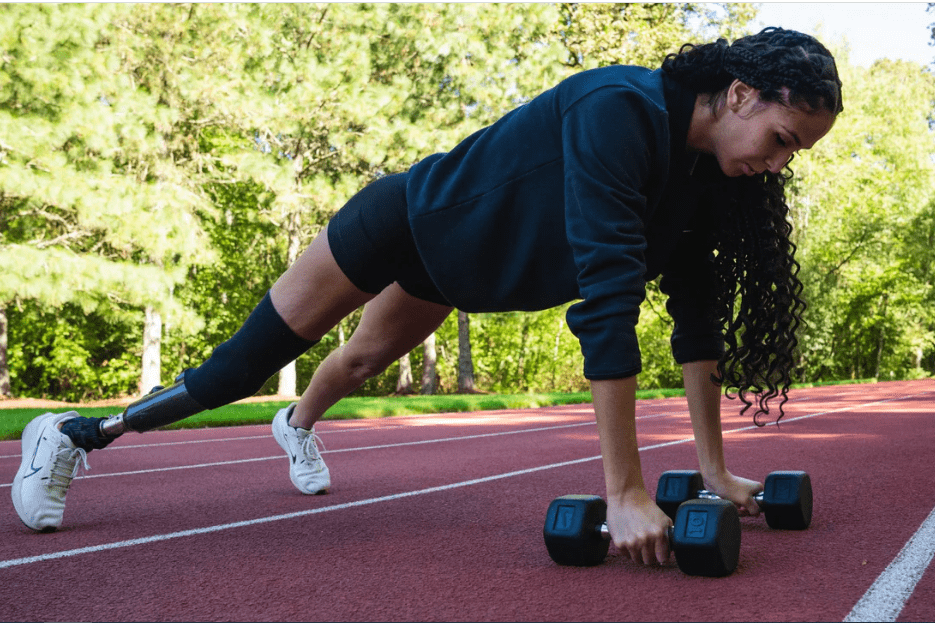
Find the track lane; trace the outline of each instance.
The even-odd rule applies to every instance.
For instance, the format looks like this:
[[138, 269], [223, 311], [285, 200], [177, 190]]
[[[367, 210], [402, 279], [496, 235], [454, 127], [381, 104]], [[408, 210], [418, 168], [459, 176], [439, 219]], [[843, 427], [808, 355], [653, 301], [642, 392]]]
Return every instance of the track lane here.
[[[866, 414], [846, 411], [791, 422], [809, 400], [789, 411], [789, 426], [726, 435], [730, 468], [758, 478], [775, 468], [773, 454], [810, 471], [816, 479], [816, 523], [812, 530], [786, 538], [751, 519], [744, 519], [744, 545], [739, 572], [726, 580], [687, 579], [672, 568], [643, 569], [615, 554], [605, 566], [586, 570], [559, 568], [548, 561], [541, 543], [542, 514], [549, 500], [560, 493], [596, 490], [602, 479], [599, 461], [424, 496], [283, 521], [277, 526], [240, 528], [220, 538], [194, 537], [130, 550], [31, 565], [49, 569], [91, 592], [95, 582], [84, 580], [78, 567], [118, 568], [128, 582], [167, 584], [163, 592], [146, 589], [129, 603], [102, 605], [84, 597], [78, 601], [102, 612], [101, 620], [160, 618], [181, 620], [231, 618], [289, 619], [545, 619], [704, 618], [646, 598], [673, 590], [689, 593], [713, 619], [734, 620], [826, 618], [817, 607], [834, 589], [801, 572], [802, 560], [820, 560], [824, 572], [837, 580], [840, 572], [827, 561], [838, 561], [856, 578], [838, 606], [840, 620], [881, 570], [875, 557], [855, 572], [849, 571], [853, 556], [838, 557], [845, 525], [855, 531], [854, 509], [840, 518], [825, 514], [824, 503], [834, 503], [849, 491], [825, 490], [827, 483], [853, 477], [855, 458], [863, 458], [887, 465], [909, 442], [891, 434], [908, 427], [905, 421], [888, 420], [886, 403], [865, 409]], [[282, 465], [268, 469], [227, 468], [209, 484], [206, 475], [178, 479], [182, 500], [170, 501], [158, 494], [154, 476], [75, 482], [75, 512], [84, 514], [80, 525], [54, 535], [19, 535], [17, 548], [43, 539], [59, 539], [59, 546], [81, 534], [100, 534], [106, 499], [127, 500], [126, 518], [149, 523], [154, 516], [177, 530], [187, 516], [202, 516], [232, 507], [267, 517], [275, 506], [305, 508], [332, 503], [338, 498], [365, 499], [381, 487], [421, 482], [427, 467], [445, 477], [477, 469], [476, 462], [501, 470], [500, 457], [549, 459], [570, 442], [569, 455], [596, 454], [596, 431], [589, 433], [520, 435], [466, 442], [468, 458], [455, 457], [456, 442], [331, 456], [327, 460], [343, 484], [330, 496], [312, 499], [292, 494]], [[644, 473], [650, 488], [662, 470], [691, 466], [695, 460], [692, 443], [643, 452]], [[687, 419], [659, 417], [640, 423], [641, 446], [685, 436]], [[227, 586], [248, 587], [263, 579], [259, 595], [242, 588], [236, 597], [247, 605], [218, 603], [209, 578], [220, 574]], [[890, 391], [867, 392], [859, 400], [828, 393], [821, 407], [850, 408], [905, 391], [892, 386]], [[777, 577], [795, 589], [795, 605], [756, 598], [760, 590], [777, 585]], [[569, 596], [557, 588], [555, 573], [570, 582], [568, 589], [590, 595], [589, 582], [599, 589], [578, 611], [569, 610]], [[915, 528], [908, 526], [876, 549], [897, 548], [880, 556], [884, 568]], [[857, 484], [858, 499], [885, 499], [886, 486]], [[735, 602], [738, 616], [707, 595], [714, 591]], [[315, 560], [298, 571], [283, 574], [283, 561]], [[747, 591], [755, 596], [758, 617], [739, 605]], [[930, 480], [916, 478], [911, 484], [933, 500]], [[175, 589], [186, 614], [173, 613], [168, 596]], [[74, 609], [60, 618], [46, 610], [33, 610], [33, 617], [74, 619]], [[725, 427], [750, 421], [726, 412]], [[400, 429], [408, 440], [422, 431], [416, 426]], [[0, 524], [4, 545], [10, 538], [7, 517]], [[610, 598], [607, 590], [619, 582], [627, 587]], [[866, 511], [874, 523], [881, 524], [876, 507]], [[299, 531], [301, 546], [284, 535]], [[920, 440], [923, 463], [932, 459]], [[105, 494], [92, 500], [91, 484]], [[187, 583], [174, 574], [190, 569]], [[123, 492], [112, 488], [117, 481], [126, 483]], [[500, 445], [505, 438], [526, 443]], [[881, 523], [892, 523], [892, 508]], [[864, 450], [863, 457], [854, 457], [856, 447]], [[79, 511], [78, 486], [83, 488]], [[814, 542], [827, 539], [824, 549]]]

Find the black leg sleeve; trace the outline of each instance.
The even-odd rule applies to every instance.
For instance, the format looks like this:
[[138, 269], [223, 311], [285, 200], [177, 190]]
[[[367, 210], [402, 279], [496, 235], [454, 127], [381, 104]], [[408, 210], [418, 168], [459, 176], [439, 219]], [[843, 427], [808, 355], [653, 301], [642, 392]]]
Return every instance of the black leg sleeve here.
[[190, 396], [206, 409], [212, 409], [251, 396], [257, 392], [269, 378], [318, 342], [303, 339], [294, 333], [283, 320], [273, 306], [268, 292], [242, 326], [233, 337], [216, 348], [209, 359], [197, 368], [187, 370], [184, 375], [184, 383]]

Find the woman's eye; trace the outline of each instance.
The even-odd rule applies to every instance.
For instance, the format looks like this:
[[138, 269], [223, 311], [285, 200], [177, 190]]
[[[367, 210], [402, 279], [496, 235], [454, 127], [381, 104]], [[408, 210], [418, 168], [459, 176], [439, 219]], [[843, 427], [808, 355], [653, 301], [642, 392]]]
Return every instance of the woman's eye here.
[[776, 138], [777, 142], [781, 147], [785, 147], [787, 143], [786, 142], [782, 137], [780, 134], [776, 134]]

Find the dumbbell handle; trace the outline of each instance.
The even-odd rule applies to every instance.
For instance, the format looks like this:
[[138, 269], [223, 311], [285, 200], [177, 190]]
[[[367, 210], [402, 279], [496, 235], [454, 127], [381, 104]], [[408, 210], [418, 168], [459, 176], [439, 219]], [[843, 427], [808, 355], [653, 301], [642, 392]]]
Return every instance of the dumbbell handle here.
[[[705, 490], [701, 490], [697, 492], [696, 499], [720, 500], [724, 498], [722, 498], [716, 494]], [[764, 492], [759, 492], [753, 496], [754, 500], [759, 505], [763, 505], [764, 499]]]
[[[597, 531], [602, 539], [610, 541], [611, 537], [607, 523], [603, 522], [597, 527]], [[667, 528], [667, 534], [670, 544], [673, 540], [674, 536], [674, 528], [671, 526]]]

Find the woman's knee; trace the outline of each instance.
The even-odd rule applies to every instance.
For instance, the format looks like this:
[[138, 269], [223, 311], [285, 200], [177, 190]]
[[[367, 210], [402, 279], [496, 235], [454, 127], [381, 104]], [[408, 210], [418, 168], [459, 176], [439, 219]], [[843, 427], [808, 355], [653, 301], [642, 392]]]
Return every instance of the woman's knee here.
[[274, 306], [288, 326], [299, 335], [310, 340], [318, 340], [346, 316], [372, 299], [376, 295], [361, 291], [346, 277], [335, 261], [328, 245], [326, 233], [321, 233], [311, 244], [293, 265], [275, 283], [270, 292]]
[[397, 358], [390, 353], [377, 348], [360, 348], [348, 342], [338, 353], [339, 360], [345, 374], [350, 378], [362, 383], [380, 374], [388, 368]]

